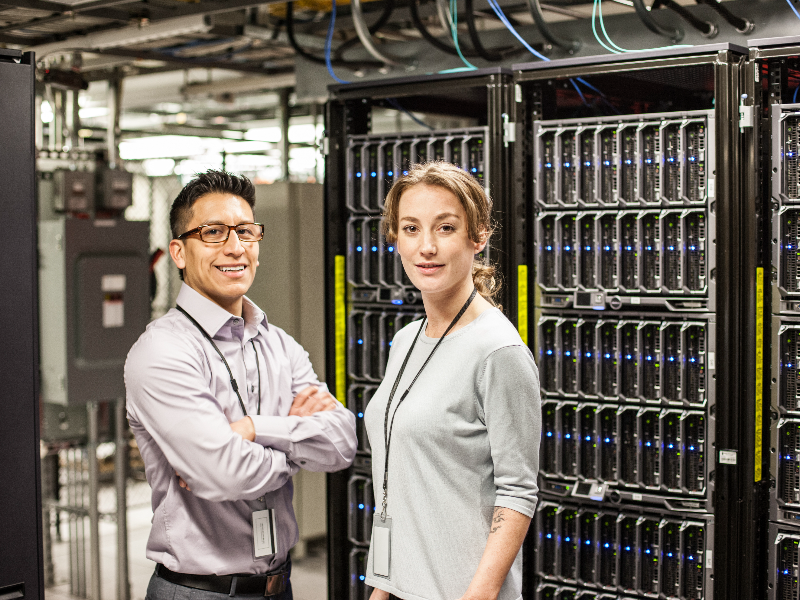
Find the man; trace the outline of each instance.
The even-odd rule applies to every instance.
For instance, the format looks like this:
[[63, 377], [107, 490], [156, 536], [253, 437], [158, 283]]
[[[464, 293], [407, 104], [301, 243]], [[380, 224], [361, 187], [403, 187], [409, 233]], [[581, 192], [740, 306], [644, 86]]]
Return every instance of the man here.
[[299, 537], [292, 505], [292, 477], [301, 467], [313, 471], [335, 471], [348, 467], [356, 451], [355, 418], [320, 384], [304, 349], [281, 329], [269, 324], [264, 313], [245, 296], [255, 277], [263, 226], [253, 222], [254, 188], [248, 179], [219, 171], [207, 171], [183, 188], [172, 206], [170, 254], [184, 280], [174, 309], [152, 323], [129, 352], [125, 370], [128, 417], [141, 452], [152, 491], [153, 523], [145, 555], [158, 564], [147, 591], [147, 600], [169, 600], [191, 596], [195, 600], [220, 600], [229, 596], [269, 597], [274, 600], [292, 600], [288, 553]]

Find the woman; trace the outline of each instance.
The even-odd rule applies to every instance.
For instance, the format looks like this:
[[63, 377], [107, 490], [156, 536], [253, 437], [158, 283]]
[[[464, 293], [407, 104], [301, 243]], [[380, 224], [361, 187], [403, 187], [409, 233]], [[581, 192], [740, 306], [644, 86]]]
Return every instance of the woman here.
[[531, 353], [513, 326], [493, 303], [495, 283], [493, 268], [476, 261], [474, 256], [484, 249], [492, 232], [491, 203], [480, 184], [466, 172], [449, 163], [435, 162], [415, 166], [393, 186], [386, 200], [383, 221], [384, 235], [396, 247], [409, 278], [421, 292], [427, 318], [410, 324], [395, 335], [384, 380], [365, 412], [365, 422], [373, 453], [373, 477], [376, 505], [366, 582], [375, 588], [370, 600], [387, 600], [394, 597], [410, 600], [517, 600], [521, 598], [522, 566], [520, 549], [536, 505], [539, 440], [541, 425], [538, 373]]

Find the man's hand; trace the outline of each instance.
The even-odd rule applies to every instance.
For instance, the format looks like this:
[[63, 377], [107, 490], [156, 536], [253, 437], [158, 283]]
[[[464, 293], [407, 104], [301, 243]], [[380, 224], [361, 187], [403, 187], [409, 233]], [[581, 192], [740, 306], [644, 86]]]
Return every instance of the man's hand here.
[[389, 600], [390, 595], [387, 591], [381, 590], [377, 588], [374, 588], [369, 600]]
[[320, 391], [316, 386], [309, 386], [298, 393], [295, 397], [289, 412], [289, 416], [299, 416], [301, 417], [310, 416], [316, 413], [335, 409], [337, 405], [335, 398], [327, 391]]
[[255, 431], [252, 419], [248, 415], [239, 420], [230, 424], [231, 429], [245, 440], [253, 442], [255, 439]]
[[176, 469], [175, 473], [179, 480], [179, 486], [182, 488], [186, 489], [187, 491], [191, 491], [190, 487], [189, 486], [183, 479], [179, 474], [177, 470]]

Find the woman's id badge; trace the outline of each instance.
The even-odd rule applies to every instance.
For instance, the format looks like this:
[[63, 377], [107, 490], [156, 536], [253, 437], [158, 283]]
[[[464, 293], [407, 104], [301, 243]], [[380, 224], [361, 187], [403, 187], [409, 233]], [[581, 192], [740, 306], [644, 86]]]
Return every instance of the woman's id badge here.
[[377, 576], [388, 578], [390, 577], [390, 557], [392, 520], [389, 516], [382, 520], [379, 514], [374, 514], [373, 519], [372, 547], [373, 551], [373, 573]]

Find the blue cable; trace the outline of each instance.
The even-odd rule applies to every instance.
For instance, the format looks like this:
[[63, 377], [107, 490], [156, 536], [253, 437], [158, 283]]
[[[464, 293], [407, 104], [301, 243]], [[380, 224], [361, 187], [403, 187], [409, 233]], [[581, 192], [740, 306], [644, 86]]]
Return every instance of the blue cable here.
[[593, 4], [592, 13], [592, 21], [591, 19], [592, 30], [595, 38], [600, 45], [609, 52], [612, 53], [619, 54], [620, 52], [606, 45], [600, 37], [597, 32], [596, 23], [596, 15], [598, 4], [597, 0], [594, 0]]
[[[523, 45], [527, 50], [539, 58], [544, 61], [550, 61], [550, 59], [535, 50], [521, 37], [508, 20], [504, 14], [497, 0], [487, 0], [497, 16], [506, 27]], [[608, 102], [605, 95], [598, 89], [581, 78], [577, 78], [577, 81], [581, 83], [590, 89], [598, 93], [605, 102], [614, 110], [618, 113], [620, 112]], [[584, 103], [588, 108], [589, 105], [584, 95], [581, 91], [573, 78], [570, 78], [570, 82], [575, 88]]]
[[487, 0], [497, 16], [506, 27], [522, 44], [526, 49], [537, 57], [544, 61], [549, 61], [550, 59], [538, 52], [525, 41], [517, 32], [508, 20], [496, 0]]
[[468, 70], [477, 70], [477, 68], [468, 61], [466, 59], [461, 52], [458, 40], [457, 29], [457, 0], [450, 0], [451, 26], [451, 32], [455, 48], [456, 48], [458, 55], [466, 66]]
[[793, 5], [791, 1], [792, 0], [787, 0], [787, 2], [794, 13], [798, 18], [799, 19], [800, 19], [800, 15]]
[[328, 72], [335, 81], [341, 84], [347, 84], [351, 82], [338, 78], [333, 70], [331, 59], [331, 49], [335, 23], [336, 13], [336, 0], [332, 0], [331, 11], [331, 16], [325, 46], [325, 59]]
[[598, 93], [601, 97], [606, 98], [605, 94], [600, 90], [586, 81], [584, 79], [579, 77], [580, 78], [576, 78], [578, 82], [579, 82], [590, 89]]
[[602, 0], [594, 0], [598, 7], [598, 14], [600, 22], [602, 32], [609, 44], [619, 53], [628, 52], [616, 44], [612, 41], [606, 31], [604, 23], [604, 19], [602, 11]]
[[404, 113], [409, 117], [416, 123], [431, 131], [436, 129], [418, 118], [412, 113], [401, 105], [393, 98], [386, 98], [386, 101], [396, 109]]
[[[689, 44], [675, 44], [667, 46], [635, 50], [624, 49], [613, 42], [605, 29], [604, 20], [602, 13], [602, 0], [594, 0], [593, 4], [592, 19], [592, 27], [595, 37], [600, 44], [608, 51], [616, 54], [634, 52], [650, 51], [676, 48], [693, 47]], [[595, 8], [597, 8], [597, 13], [599, 17], [601, 29], [607, 41], [613, 48], [609, 47], [601, 40], [597, 34], [595, 24]]]
[[578, 85], [574, 79], [570, 77], [570, 81], [573, 86], [579, 95], [583, 103], [586, 107], [590, 107], [584, 95], [581, 91]]
[[798, 90], [800, 89], [800, 85], [798, 85], [795, 89], [795, 91], [793, 97], [793, 103], [796, 103], [797, 101]]

